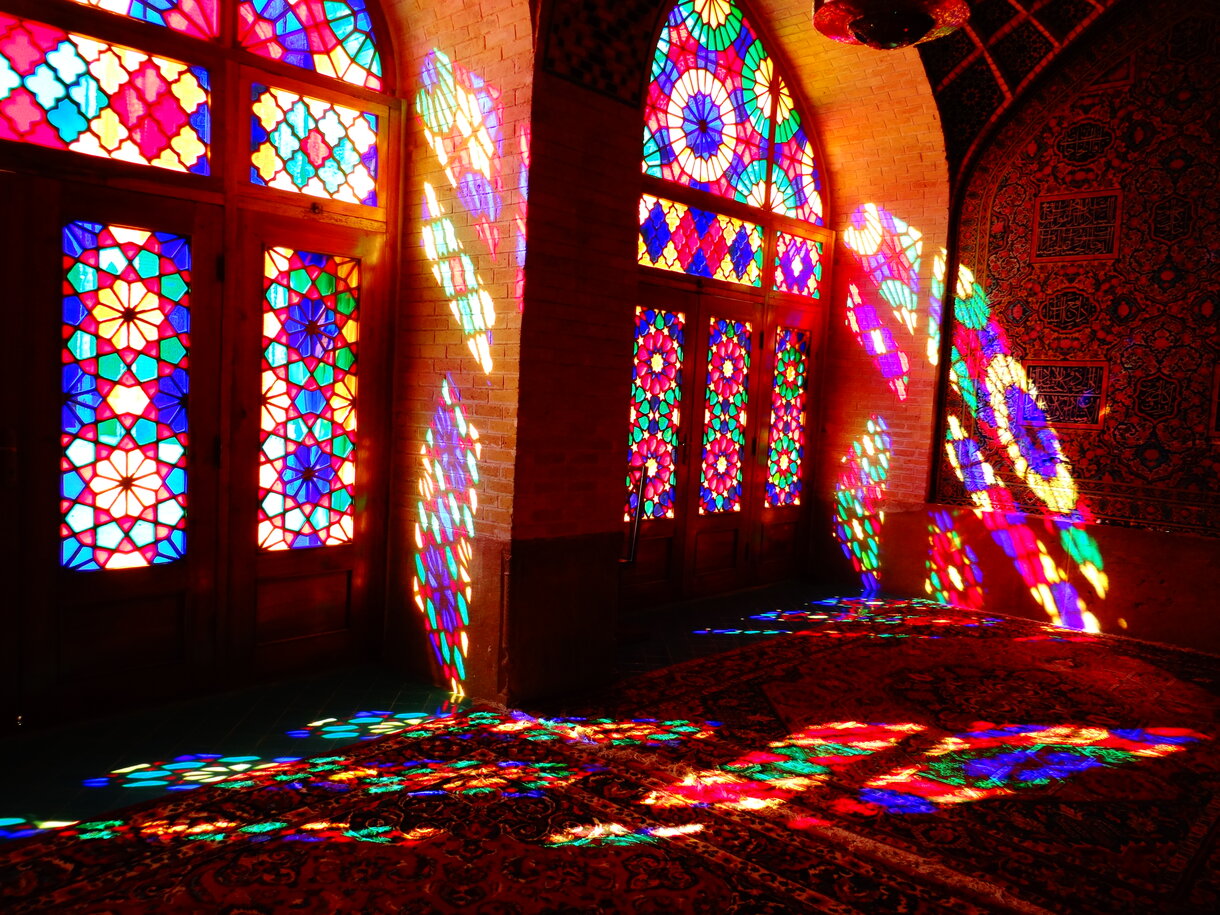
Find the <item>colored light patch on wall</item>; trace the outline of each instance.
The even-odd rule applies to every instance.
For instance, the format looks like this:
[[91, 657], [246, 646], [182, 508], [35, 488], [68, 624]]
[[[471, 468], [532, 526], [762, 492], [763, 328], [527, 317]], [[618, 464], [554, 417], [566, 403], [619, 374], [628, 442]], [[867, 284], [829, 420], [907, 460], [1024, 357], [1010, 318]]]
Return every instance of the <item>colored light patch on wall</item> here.
[[458, 321], [472, 355], [485, 373], [490, 373], [495, 363], [490, 351], [492, 338], [491, 329], [494, 325], [496, 316], [494, 303], [464, 246], [451, 219], [446, 216], [431, 184], [424, 182], [425, 197], [423, 210], [422, 243], [432, 267], [433, 276], [448, 298], [451, 311]]
[[772, 186], [769, 206], [775, 212], [820, 226], [824, 225], [823, 210], [822, 183], [814, 149], [786, 82], [781, 78], [777, 78], [775, 128], [775, 166], [771, 176]]
[[64, 31], [40, 23], [0, 13], [0, 138], [204, 176], [209, 173], [210, 112], [209, 73], [203, 68]]
[[1007, 725], [981, 728], [947, 738], [926, 753], [924, 762], [887, 773], [870, 781], [859, 796], [865, 807], [896, 814], [934, 813], [942, 807], [1012, 795], [1020, 791], [1052, 785], [1089, 770], [1118, 767], [1179, 752], [1207, 738], [1198, 732], [1178, 728], [1110, 729], [1096, 727], [1029, 725]]
[[925, 563], [926, 575], [924, 587], [927, 594], [935, 601], [960, 607], [980, 610], [983, 605], [982, 572], [977, 555], [954, 527], [952, 517], [948, 511], [934, 511], [929, 521], [929, 553]]
[[645, 474], [642, 518], [674, 517], [676, 478], [675, 456], [679, 443], [681, 387], [685, 318], [682, 313], [637, 307], [629, 426], [627, 496], [624, 520], [632, 520], [638, 508], [639, 494], [637, 488], [640, 473]]
[[834, 534], [845, 554], [861, 577], [865, 594], [874, 594], [880, 589], [880, 530], [883, 514], [880, 507], [883, 502], [892, 454], [892, 440], [885, 421], [876, 415], [868, 421], [865, 435], [852, 444], [852, 449], [842, 460], [844, 466], [835, 485], [835, 503]]
[[242, 0], [238, 5], [237, 41], [239, 45], [259, 56], [308, 70], [369, 89], [382, 89], [382, 66], [375, 33], [365, 0]]
[[707, 362], [707, 375], [700, 486], [700, 514], [741, 510], [741, 500], [747, 412], [747, 391], [752, 338], [750, 323], [712, 317]]
[[219, 36], [219, 0], [72, 0], [79, 4], [101, 9], [140, 21], [162, 26], [189, 36], [208, 39]]
[[61, 456], [61, 565], [74, 570], [116, 569], [163, 564], [182, 558], [186, 549], [191, 244], [180, 235], [80, 221], [67, 224], [62, 233], [64, 274], [63, 315]]
[[804, 449], [805, 398], [810, 336], [809, 332], [801, 329], [780, 327], [776, 331], [775, 369], [773, 378], [765, 507], [799, 505], [802, 487], [801, 473]]
[[280, 89], [254, 84], [251, 88], [251, 180], [254, 184], [329, 199], [372, 206], [377, 206], [378, 147], [377, 142], [378, 119], [376, 115]]
[[456, 191], [462, 207], [473, 220], [477, 231], [494, 258], [499, 246], [500, 230], [497, 223], [501, 216], [503, 188], [502, 161], [504, 138], [501, 93], [474, 72], [454, 63], [441, 51], [434, 49], [427, 55], [421, 73], [423, 87], [415, 97], [415, 110], [423, 122], [425, 140], [432, 149], [450, 184]]
[[353, 540], [357, 416], [356, 411], [357, 310], [360, 291], [360, 263], [358, 259], [276, 247], [264, 251], [262, 402], [260, 433], [258, 544], [271, 551], [335, 545]]
[[474, 519], [478, 509], [479, 458], [482, 452], [477, 430], [467, 422], [456, 386], [448, 376], [444, 381], [421, 452], [422, 463], [415, 530], [415, 572], [413, 580], [413, 600], [424, 618], [429, 641], [443, 681], [454, 694], [462, 694], [469, 648], [470, 601], [472, 593], [471, 561], [473, 557]]
[[645, 194], [640, 199], [638, 263], [645, 266], [757, 287], [761, 286], [763, 254], [763, 235], [761, 226]]
[[863, 348], [873, 358], [892, 391], [902, 400], [906, 399], [910, 379], [908, 358], [898, 345], [891, 331], [883, 322], [875, 305], [866, 301], [855, 283], [849, 283], [846, 313], [847, 324]]
[[645, 173], [760, 207], [766, 206], [767, 163], [771, 125], [773, 62], [736, 5], [729, 0], [681, 0], [673, 8], [663, 28], [655, 51], [645, 108], [643, 167]]
[[820, 298], [820, 284], [822, 277], [822, 265], [823, 243], [788, 234], [781, 231], [776, 233], [776, 256], [773, 289], [813, 298]]

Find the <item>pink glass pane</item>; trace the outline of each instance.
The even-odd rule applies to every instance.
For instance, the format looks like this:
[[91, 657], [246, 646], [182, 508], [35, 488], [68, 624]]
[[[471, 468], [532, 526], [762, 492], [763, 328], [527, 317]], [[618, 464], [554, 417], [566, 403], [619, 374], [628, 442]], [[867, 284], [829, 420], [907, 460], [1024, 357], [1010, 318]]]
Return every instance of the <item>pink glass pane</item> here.
[[208, 39], [218, 36], [218, 21], [219, 0], [72, 0], [79, 4], [101, 9], [141, 21], [162, 26], [189, 36]]
[[629, 450], [628, 496], [624, 520], [631, 520], [635, 515], [639, 500], [637, 487], [641, 471], [646, 475], [643, 493], [643, 518], [673, 517], [675, 504], [675, 457], [679, 442], [681, 383], [685, 319], [682, 313], [636, 307], [635, 352], [631, 396]]
[[379, 90], [382, 85], [382, 66], [372, 23], [365, 0], [241, 0], [238, 6], [238, 43], [255, 54], [370, 89]]
[[805, 398], [810, 336], [808, 331], [792, 328], [777, 328], [768, 453], [768, 471], [765, 502], [766, 507], [799, 505], [802, 488], [801, 474], [804, 448]]
[[741, 501], [745, 439], [748, 374], [751, 348], [751, 328], [749, 324], [728, 319], [712, 318], [708, 355], [699, 514], [741, 510]]

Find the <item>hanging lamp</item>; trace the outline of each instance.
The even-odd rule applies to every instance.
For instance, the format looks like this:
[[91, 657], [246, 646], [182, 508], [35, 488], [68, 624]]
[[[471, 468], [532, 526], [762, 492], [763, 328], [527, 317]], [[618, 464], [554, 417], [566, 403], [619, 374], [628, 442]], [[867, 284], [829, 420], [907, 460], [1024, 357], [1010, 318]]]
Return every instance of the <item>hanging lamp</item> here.
[[883, 50], [897, 49], [943, 37], [965, 24], [971, 12], [966, 0], [815, 0], [813, 21], [817, 30], [833, 40]]

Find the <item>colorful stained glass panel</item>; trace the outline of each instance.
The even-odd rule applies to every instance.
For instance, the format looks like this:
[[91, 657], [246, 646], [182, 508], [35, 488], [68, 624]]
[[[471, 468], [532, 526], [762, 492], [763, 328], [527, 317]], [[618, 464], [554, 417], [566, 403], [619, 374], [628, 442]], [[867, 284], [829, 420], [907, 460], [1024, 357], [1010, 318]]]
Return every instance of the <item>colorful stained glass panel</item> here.
[[642, 519], [673, 517], [675, 504], [675, 457], [679, 442], [681, 386], [685, 316], [681, 313], [636, 307], [635, 351], [631, 395], [629, 451], [628, 494], [624, 520], [634, 519], [639, 501], [637, 489], [640, 472], [645, 474]]
[[63, 404], [61, 430], [61, 565], [76, 570], [131, 568], [172, 562], [185, 554], [188, 426], [187, 417], [191, 248], [186, 237], [166, 233], [80, 221], [69, 223], [63, 230], [64, 287], [63, 310]]
[[379, 90], [382, 86], [382, 67], [373, 26], [365, 0], [241, 0], [238, 6], [237, 43], [255, 54], [370, 89]]
[[219, 34], [218, 23], [219, 0], [72, 0], [79, 4], [98, 8], [134, 19], [165, 27], [198, 38], [214, 38]]
[[333, 545], [351, 541], [353, 536], [356, 435], [356, 372], [357, 308], [360, 291], [360, 263], [358, 259], [273, 247], [265, 252], [263, 327], [262, 394], [258, 540], [262, 549], [279, 550]]
[[786, 83], [779, 77], [776, 95], [775, 166], [772, 175], [771, 209], [780, 214], [803, 220], [819, 226], [824, 225], [822, 191], [822, 182], [813, 146]]
[[809, 331], [793, 328], [777, 327], [768, 453], [768, 472], [765, 501], [765, 507], [799, 505], [802, 486], [801, 473], [804, 451], [805, 397], [810, 337]]
[[770, 131], [772, 62], [738, 7], [729, 0], [681, 0], [673, 8], [662, 31], [654, 57], [645, 111], [643, 171], [649, 174], [760, 207], [765, 205], [768, 145]]
[[782, 232], [776, 232], [776, 257], [773, 288], [778, 291], [789, 292], [813, 298], [820, 297], [819, 287], [822, 276], [822, 263], [823, 243]]
[[430, 644], [445, 685], [455, 694], [462, 694], [469, 648], [470, 601], [472, 589], [471, 561], [473, 556], [474, 518], [478, 506], [477, 489], [479, 482], [478, 460], [481, 452], [478, 431], [466, 421], [459, 392], [450, 377], [446, 376], [422, 451], [422, 466], [415, 533], [416, 547], [413, 587], [415, 603], [424, 616]]
[[709, 341], [699, 514], [741, 510], [742, 464], [744, 459], [748, 376], [751, 347], [751, 326], [747, 323], [712, 317]]
[[378, 171], [377, 116], [369, 113], [267, 86], [255, 84], [252, 89], [251, 148], [251, 181], [255, 184], [336, 200], [373, 206], [377, 204], [376, 183]]
[[63, 31], [50, 26], [0, 13], [0, 138], [196, 174], [209, 174], [208, 149], [210, 134], [209, 75], [205, 69]]
[[762, 279], [763, 239], [761, 226], [645, 194], [640, 199], [638, 264], [757, 287]]

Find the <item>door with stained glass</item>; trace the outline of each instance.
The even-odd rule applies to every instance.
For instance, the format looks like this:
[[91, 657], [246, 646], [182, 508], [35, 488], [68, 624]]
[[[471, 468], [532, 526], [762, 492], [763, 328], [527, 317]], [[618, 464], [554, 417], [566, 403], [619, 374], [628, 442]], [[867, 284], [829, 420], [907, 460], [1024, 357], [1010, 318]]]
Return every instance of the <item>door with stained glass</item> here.
[[144, 688], [172, 694], [212, 660], [218, 576], [219, 408], [219, 208], [155, 195], [115, 191], [44, 178], [28, 178], [16, 183], [2, 222], [21, 257], [15, 294], [5, 298], [6, 324], [24, 331], [9, 353], [25, 385], [10, 417], [18, 427], [16, 515], [21, 535], [14, 549], [23, 593], [19, 607], [22, 687], [27, 694], [88, 695], [98, 701]]

